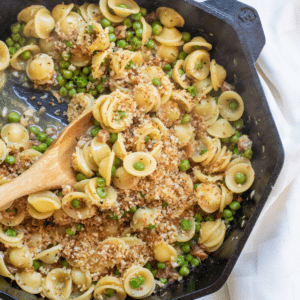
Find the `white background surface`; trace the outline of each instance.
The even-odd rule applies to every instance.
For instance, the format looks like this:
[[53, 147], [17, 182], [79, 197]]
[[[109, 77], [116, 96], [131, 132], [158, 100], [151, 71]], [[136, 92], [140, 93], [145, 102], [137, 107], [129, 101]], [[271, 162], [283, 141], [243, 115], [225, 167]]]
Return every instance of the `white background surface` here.
[[264, 30], [266, 38], [266, 44], [257, 62], [257, 68], [261, 77], [262, 84], [285, 149], [285, 161], [283, 169], [279, 178], [238, 261], [227, 282], [222, 289], [214, 294], [201, 298], [201, 300], [264, 300], [300, 299], [300, 237], [299, 233], [300, 223], [300, 178], [299, 174], [300, 168], [300, 0], [242, 0], [240, 1], [253, 7], [258, 11]]

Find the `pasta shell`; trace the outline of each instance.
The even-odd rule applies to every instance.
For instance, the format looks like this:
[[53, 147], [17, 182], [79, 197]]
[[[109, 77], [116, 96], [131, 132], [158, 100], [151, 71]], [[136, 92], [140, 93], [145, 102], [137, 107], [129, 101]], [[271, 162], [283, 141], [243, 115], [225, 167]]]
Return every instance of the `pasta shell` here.
[[[99, 23], [100, 23], [103, 17], [103, 16], [100, 10], [99, 5], [92, 3], [93, 4], [89, 4], [86, 9], [86, 13], [89, 20], [90, 21], [95, 21]], [[88, 22], [87, 20], [86, 22]]]
[[100, 10], [101, 12], [104, 16], [106, 18], [112, 22], [115, 23], [119, 23], [123, 22], [124, 18], [116, 15], [111, 14], [108, 9], [108, 0], [100, 0], [99, 7], [100, 5]]
[[161, 23], [162, 24], [167, 27], [183, 27], [185, 22], [182, 16], [177, 12], [174, 9], [166, 7], [159, 7], [156, 11], [156, 13], [158, 16]]
[[32, 5], [30, 6], [25, 8], [18, 14], [17, 18], [18, 22], [22, 22], [27, 23], [34, 18], [35, 14], [41, 9], [45, 8], [44, 6], [40, 5]]
[[7, 155], [8, 151], [7, 147], [6, 146], [6, 145], [2, 139], [0, 139], [0, 164], [4, 161]]
[[5, 233], [1, 224], [0, 226], [0, 243], [1, 241], [4, 245], [8, 245], [11, 247], [17, 247], [21, 245], [24, 236], [24, 232], [19, 232], [17, 229], [17, 233], [16, 237], [10, 237], [7, 235]]
[[26, 268], [30, 268], [32, 265], [32, 257], [29, 248], [25, 246], [24, 246], [20, 248], [12, 248], [9, 252], [9, 260], [12, 265], [18, 268], [22, 268], [22, 269]]
[[15, 148], [19, 148], [24, 147], [24, 144], [29, 141], [29, 134], [25, 127], [20, 124], [16, 123], [11, 123], [6, 125], [2, 128], [1, 135], [2, 138], [8, 147], [10, 147], [14, 146]]
[[28, 202], [38, 211], [44, 213], [44, 212], [48, 212], [62, 208], [61, 207], [61, 203], [59, 198], [53, 193], [49, 191], [45, 191], [47, 192], [41, 192], [33, 194], [31, 194], [28, 198]]
[[[114, 12], [117, 16], [124, 18], [132, 14], [137, 14], [140, 10], [139, 6], [138, 5], [135, 1], [131, 0], [108, 0], [108, 5]], [[120, 4], [124, 4], [128, 7], [127, 8], [119, 7]]]
[[116, 173], [113, 179], [113, 185], [120, 189], [131, 189], [135, 186], [137, 185], [139, 179], [137, 177], [130, 174], [122, 167], [121, 167], [116, 170]]
[[[131, 174], [138, 177], [144, 177], [149, 175], [155, 171], [157, 164], [156, 160], [149, 154], [144, 152], [135, 152], [128, 155], [124, 158], [123, 165], [126, 171]], [[141, 171], [135, 169], [134, 166], [136, 162], [140, 162], [144, 164], [144, 169]]]
[[230, 137], [234, 134], [235, 130], [234, 129], [228, 121], [224, 119], [220, 119], [216, 121], [206, 130], [212, 136], [220, 138], [226, 138]]
[[6, 69], [9, 65], [10, 61], [10, 56], [8, 48], [4, 42], [2, 41], [0, 41], [0, 71], [2, 71]]
[[183, 60], [178, 60], [175, 65], [172, 71], [172, 79], [179, 84], [182, 88], [187, 89], [189, 87], [189, 83], [185, 81], [187, 80], [186, 75], [187, 74], [181, 75], [180, 70], [184, 69], [183, 68], [184, 62]]
[[160, 45], [158, 46], [157, 55], [163, 59], [166, 59], [167, 61], [174, 62], [178, 56], [179, 52], [179, 48], [176, 46], [172, 46]]
[[212, 49], [212, 45], [207, 42], [203, 37], [194, 37], [190, 42], [185, 44], [183, 47], [183, 51], [188, 54], [196, 50], [200, 50], [200, 49], [208, 51]]
[[76, 268], [73, 268], [71, 271], [71, 275], [73, 283], [82, 291], [87, 290], [91, 287], [92, 283], [92, 279], [89, 271], [84, 271], [80, 269]]
[[191, 222], [191, 228], [187, 231], [185, 231], [180, 228], [179, 227], [179, 232], [177, 236], [176, 237], [176, 241], [181, 242], [186, 242], [192, 239], [195, 234], [195, 228], [196, 224], [194, 219], [192, 218], [187, 219]]
[[224, 82], [227, 74], [225, 68], [217, 64], [215, 60], [213, 58], [210, 65], [211, 79], [214, 90], [217, 91], [221, 86]]
[[176, 125], [174, 126], [175, 132], [175, 136], [179, 139], [181, 148], [187, 145], [190, 140], [192, 139], [195, 129], [190, 123], [186, 124], [182, 124]]
[[23, 47], [22, 47], [15, 53], [11, 59], [11, 66], [15, 69], [19, 71], [23, 71], [26, 70], [26, 67], [28, 63], [28, 61], [24, 61], [19, 57], [21, 53], [22, 53], [25, 51], [29, 51], [31, 52], [31, 56], [33, 56], [41, 52], [39, 46], [35, 45], [28, 45]]
[[213, 88], [211, 80], [208, 76], [206, 79], [199, 81], [195, 82], [193, 85], [196, 89], [197, 92], [196, 97], [203, 97], [203, 96], [208, 94]]
[[[146, 43], [147, 43], [150, 38], [152, 34], [152, 26], [147, 23], [144, 17], [141, 17], [140, 22], [141, 22], [143, 26], [142, 42], [141, 43], [143, 47]], [[121, 1], [123, 0], [119, 0]]]
[[155, 259], [161, 262], [176, 262], [177, 258], [177, 253], [175, 249], [170, 245], [165, 242], [160, 242], [155, 245], [153, 251], [154, 251]]
[[15, 276], [15, 278], [16, 282], [21, 289], [28, 293], [33, 294], [37, 294], [41, 292], [42, 292], [42, 275], [39, 273], [34, 271], [32, 272], [28, 272], [24, 270], [25, 271], [18, 272]]
[[54, 210], [47, 212], [40, 212], [35, 209], [30, 203], [27, 203], [27, 210], [31, 217], [35, 219], [42, 220], [42, 219], [46, 219], [52, 216], [54, 212]]
[[155, 35], [154, 38], [157, 41], [161, 44], [163, 45], [170, 46], [179, 46], [183, 45], [182, 36], [181, 32], [176, 29], [175, 27], [169, 28], [164, 26], [162, 31], [159, 35]]
[[[241, 118], [244, 112], [244, 104], [243, 100], [240, 96], [240, 95], [235, 92], [231, 91], [225, 91], [227, 92], [222, 93], [218, 100], [219, 110], [222, 117], [228, 121], [235, 121]], [[230, 102], [233, 100], [237, 101], [238, 105], [237, 109], [235, 110], [230, 109]]]
[[[254, 182], [255, 174], [253, 169], [249, 164], [245, 163], [241, 163], [231, 166], [226, 172], [225, 181], [228, 188], [230, 190], [235, 193], [241, 193], [249, 189], [253, 183]], [[236, 174], [239, 174], [237, 173], [241, 173], [245, 174], [246, 178], [246, 182], [243, 184], [238, 184], [235, 180]]]
[[0, 275], [4, 277], [11, 278], [9, 279], [15, 280], [15, 276], [11, 274], [9, 270], [7, 269], [4, 259], [5, 256], [3, 252], [1, 250], [0, 252]]
[[221, 189], [212, 183], [202, 183], [204, 184], [200, 184], [196, 190], [196, 195], [198, 202], [198, 203], [202, 210], [203, 210], [207, 213], [212, 213], [216, 211], [220, 208], [221, 200], [222, 198]]
[[73, 2], [72, 4], [67, 5], [63, 4], [59, 4], [54, 7], [52, 11], [52, 17], [54, 18], [55, 22], [60, 22], [64, 20], [69, 13], [70, 13], [74, 6]]

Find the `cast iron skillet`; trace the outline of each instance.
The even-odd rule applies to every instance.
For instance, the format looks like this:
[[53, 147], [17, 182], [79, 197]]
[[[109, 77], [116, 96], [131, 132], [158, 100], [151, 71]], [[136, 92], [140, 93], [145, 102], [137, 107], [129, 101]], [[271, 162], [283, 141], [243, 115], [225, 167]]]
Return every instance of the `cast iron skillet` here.
[[[254, 144], [253, 168], [256, 174], [256, 178], [252, 188], [244, 197], [243, 211], [240, 217], [244, 216], [243, 226], [237, 225], [230, 226], [226, 234], [227, 239], [224, 246], [214, 254], [180, 283], [177, 282], [163, 290], [146, 299], [194, 299], [217, 291], [226, 281], [238, 258], [272, 189], [282, 167], [284, 159], [284, 153], [280, 138], [263, 92], [254, 64], [260, 53], [265, 43], [265, 39], [261, 24], [256, 10], [240, 2], [233, 0], [210, 0], [200, 3], [190, 0], [158, 0], [154, 1], [140, 0], [138, 4], [150, 12], [160, 6], [167, 6], [176, 9], [185, 19], [184, 31], [188, 31], [193, 35], [203, 35], [213, 46], [212, 57], [227, 70], [227, 81], [235, 86], [237, 91], [245, 101], [245, 112], [243, 116], [245, 126], [244, 133], [248, 134]], [[17, 13], [22, 9], [30, 5], [37, 4], [45, 5], [49, 10], [63, 0], [1, 0], [1, 18], [0, 39], [5, 40], [10, 34], [10, 25], [16, 22]], [[23, 87], [16, 80], [10, 80], [4, 88], [11, 97], [22, 98], [18, 101], [39, 109], [37, 102], [44, 93]], [[38, 299], [33, 295], [29, 295], [17, 289], [15, 283], [11, 284], [0, 276], [0, 297], [5, 300], [20, 299], [25, 300]], [[67, 124], [65, 117], [57, 117], [53, 112], [59, 108], [48, 105], [49, 99], [45, 101], [40, 99], [47, 110], [47, 117], [56, 122], [58, 118], [63, 125]], [[66, 0], [63, 2], [82, 4], [83, 1]], [[6, 104], [4, 99], [0, 99], [0, 107]], [[33, 95], [37, 97], [37, 101], [29, 101]], [[66, 108], [66, 104], [63, 104], [62, 110]]]

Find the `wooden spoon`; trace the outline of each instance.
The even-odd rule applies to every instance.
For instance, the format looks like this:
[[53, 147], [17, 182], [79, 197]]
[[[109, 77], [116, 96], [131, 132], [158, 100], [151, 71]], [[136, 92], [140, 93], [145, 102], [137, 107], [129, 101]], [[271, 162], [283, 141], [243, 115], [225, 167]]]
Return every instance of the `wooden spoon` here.
[[71, 160], [72, 154], [75, 150], [76, 145], [79, 137], [85, 134], [92, 125], [92, 110], [90, 109], [85, 112], [70, 124], [61, 132], [56, 141], [52, 144], [41, 158], [31, 167], [21, 175], [12, 181], [1, 186], [0, 187], [0, 207], [4, 206], [10, 202], [20, 197], [39, 192], [54, 189], [59, 189], [64, 185], [69, 185], [73, 186], [76, 182], [76, 175], [72, 167]]

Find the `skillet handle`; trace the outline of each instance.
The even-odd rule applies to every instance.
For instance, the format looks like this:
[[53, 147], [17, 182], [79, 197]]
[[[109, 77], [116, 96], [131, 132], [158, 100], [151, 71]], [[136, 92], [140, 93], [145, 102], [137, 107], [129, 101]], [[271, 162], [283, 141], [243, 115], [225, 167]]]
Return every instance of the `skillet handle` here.
[[201, 4], [213, 7], [231, 17], [232, 20], [240, 25], [244, 33], [254, 62], [257, 60], [266, 42], [264, 33], [260, 19], [257, 12], [254, 8], [235, 0], [207, 0]]

